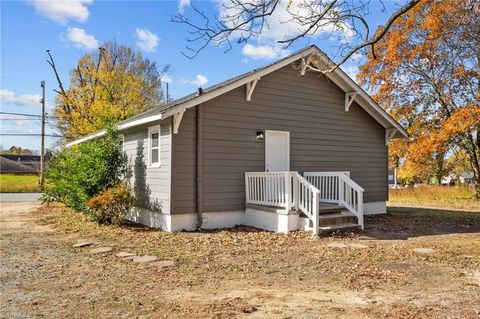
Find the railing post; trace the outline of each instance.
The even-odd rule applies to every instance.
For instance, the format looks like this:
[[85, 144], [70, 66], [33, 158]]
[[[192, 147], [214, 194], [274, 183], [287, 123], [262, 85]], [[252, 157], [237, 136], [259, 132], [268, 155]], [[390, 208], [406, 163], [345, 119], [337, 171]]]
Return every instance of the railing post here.
[[364, 230], [364, 216], [363, 197], [363, 191], [359, 191], [358, 194], [358, 214], [359, 212], [358, 220], [362, 230]]
[[288, 213], [291, 209], [291, 191], [291, 186], [290, 182], [291, 178], [290, 172], [286, 172], [285, 174], [284, 172], [285, 182], [285, 195], [286, 209]]
[[340, 174], [338, 178], [339, 182], [339, 192], [338, 199], [339, 203], [343, 203], [345, 200], [344, 182]]
[[248, 176], [246, 172], [245, 175], [245, 196], [246, 204], [248, 204], [250, 200], [250, 196], [249, 193], [250, 195], [248, 180]]
[[320, 199], [319, 196], [319, 192], [315, 192], [317, 191], [313, 192], [313, 196], [312, 200], [313, 200], [312, 206], [313, 230], [315, 235], [318, 235], [319, 231], [319, 227], [318, 223], [319, 219], [319, 203]]
[[291, 176], [290, 177], [292, 185], [291, 184], [292, 192], [292, 208], [294, 209], [298, 209], [298, 204], [297, 183], [296, 174], [295, 172], [291, 172]]

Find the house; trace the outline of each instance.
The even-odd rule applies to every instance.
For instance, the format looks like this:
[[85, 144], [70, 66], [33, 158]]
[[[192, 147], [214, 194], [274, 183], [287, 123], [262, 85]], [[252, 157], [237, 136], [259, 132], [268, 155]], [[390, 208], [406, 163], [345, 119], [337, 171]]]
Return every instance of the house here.
[[22, 155], [8, 154], [0, 154], [0, 158], [1, 157], [14, 161], [23, 165], [28, 166], [37, 172], [40, 170], [40, 161], [41, 156], [39, 155], [35, 155], [27, 154], [29, 155], [20, 154]]
[[[123, 147], [133, 166], [134, 174], [130, 182], [138, 198], [137, 208], [128, 215], [131, 220], [150, 226], [172, 231], [227, 227], [243, 224], [273, 231], [286, 232], [299, 229], [310, 230], [315, 233], [347, 227], [364, 227], [363, 214], [385, 213], [388, 196], [388, 165], [387, 148], [391, 138], [406, 137], [408, 132], [381, 108], [351, 79], [340, 68], [326, 75], [314, 72], [305, 72], [305, 65], [328, 61], [326, 55], [315, 46], [310, 46], [276, 62], [145, 112], [119, 123], [118, 127], [123, 135]], [[67, 147], [103, 135], [104, 130], [70, 143]]]
[[459, 180], [460, 184], [467, 185], [474, 185], [475, 181], [474, 180], [474, 173], [472, 172], [465, 172], [459, 175]]
[[13, 160], [4, 155], [0, 155], [0, 173], [4, 174], [8, 173], [13, 174], [22, 174], [29, 175], [38, 173], [38, 172], [35, 168], [30, 165], [26, 165], [20, 161]]

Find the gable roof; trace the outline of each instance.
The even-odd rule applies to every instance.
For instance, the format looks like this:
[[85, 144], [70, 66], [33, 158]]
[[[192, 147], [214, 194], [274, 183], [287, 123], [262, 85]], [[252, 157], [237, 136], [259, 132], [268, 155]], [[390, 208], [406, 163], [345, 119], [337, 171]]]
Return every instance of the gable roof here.
[[[325, 62], [332, 62], [316, 45], [312, 45], [265, 66], [240, 75], [207, 88], [180, 98], [138, 114], [123, 121], [118, 124], [119, 131], [160, 120], [165, 119], [177, 113], [205, 102], [239, 87], [269, 74], [300, 59], [312, 55], [316, 56]], [[408, 137], [407, 131], [383, 109], [354, 81], [340, 68], [336, 68], [334, 71], [326, 74], [327, 78], [331, 80], [345, 92], [356, 92], [355, 101], [359, 105], [386, 129], [394, 130], [394, 137]], [[76, 140], [66, 145], [68, 147], [101, 136], [105, 134], [105, 130], [101, 130], [95, 133]]]

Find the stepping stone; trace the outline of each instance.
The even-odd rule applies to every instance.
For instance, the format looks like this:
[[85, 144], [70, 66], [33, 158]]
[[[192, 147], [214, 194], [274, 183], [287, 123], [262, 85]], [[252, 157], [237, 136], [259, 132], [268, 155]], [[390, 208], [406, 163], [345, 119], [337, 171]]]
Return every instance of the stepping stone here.
[[147, 263], [152, 262], [158, 259], [157, 258], [156, 256], [137, 256], [132, 258], [132, 261], [136, 263]]
[[149, 265], [154, 266], [156, 266], [160, 268], [164, 268], [174, 266], [174, 261], [167, 260], [163, 260], [163, 261], [154, 262]]
[[132, 257], [137, 256], [133, 253], [131, 253], [122, 251], [122, 252], [117, 253], [116, 256], [117, 257], [125, 258], [126, 257]]
[[368, 246], [364, 244], [355, 243], [351, 243], [350, 245], [349, 243], [349, 247], [355, 249], [363, 249], [368, 248]]
[[79, 242], [73, 245], [73, 248], [79, 248], [89, 246], [93, 244], [93, 242], [91, 241], [82, 241], [84, 242]]
[[347, 248], [348, 246], [348, 245], [344, 243], [334, 242], [327, 245], [327, 246], [331, 248]]
[[98, 247], [100, 248], [91, 249], [89, 252], [92, 254], [105, 253], [109, 252], [113, 250], [113, 247]]
[[414, 252], [422, 254], [431, 254], [435, 252], [435, 250], [430, 248], [417, 248], [413, 249]]

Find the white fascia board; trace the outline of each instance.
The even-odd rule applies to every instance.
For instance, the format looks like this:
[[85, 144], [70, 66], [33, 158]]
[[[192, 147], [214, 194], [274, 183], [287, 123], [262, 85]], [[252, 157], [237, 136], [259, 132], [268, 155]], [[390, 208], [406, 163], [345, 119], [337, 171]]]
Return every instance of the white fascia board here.
[[157, 114], [142, 118], [125, 123], [120, 123], [117, 127], [119, 131], [144, 124], [150, 123], [156, 121], [162, 120], [163, 118], [162, 114]]
[[68, 148], [69, 148], [75, 145], [85, 142], [89, 140], [103, 136], [107, 133], [106, 132], [105, 130], [101, 130], [93, 134], [91, 134], [76, 140], [66, 144], [65, 147]]
[[[117, 129], [120, 131], [133, 127], [149, 123], [163, 119], [162, 118], [162, 114], [158, 114], [132, 121], [126, 123], [122, 123], [118, 124]], [[84, 142], [93, 139], [106, 135], [106, 131], [103, 129], [93, 134], [88, 135], [81, 138], [73, 141], [65, 145], [66, 148], [69, 148], [73, 146]]]

